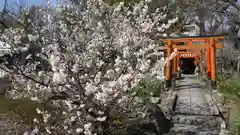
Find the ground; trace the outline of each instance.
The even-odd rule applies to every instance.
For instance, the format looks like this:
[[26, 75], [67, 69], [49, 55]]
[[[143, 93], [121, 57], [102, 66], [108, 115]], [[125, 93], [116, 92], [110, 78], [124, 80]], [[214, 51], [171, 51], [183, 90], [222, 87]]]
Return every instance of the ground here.
[[214, 104], [212, 99], [209, 93], [209, 91], [206, 91], [196, 78], [196, 76], [192, 75], [183, 75], [184, 79], [179, 80], [176, 84], [176, 89], [178, 97], [175, 109], [174, 108], [174, 113], [173, 120], [174, 126], [171, 130], [169, 134], [171, 135], [178, 134], [182, 135], [191, 134], [202, 134], [217, 135], [220, 133], [221, 129], [221, 124], [224, 123], [223, 119], [221, 118], [218, 110], [216, 105]]

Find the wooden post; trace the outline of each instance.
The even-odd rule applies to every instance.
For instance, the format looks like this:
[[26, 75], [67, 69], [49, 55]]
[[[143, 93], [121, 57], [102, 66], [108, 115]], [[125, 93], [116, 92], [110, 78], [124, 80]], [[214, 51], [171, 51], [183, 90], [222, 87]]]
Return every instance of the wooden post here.
[[181, 74], [179, 65], [180, 59], [179, 55], [175, 56], [177, 57], [177, 79], [180, 79], [181, 78]]
[[[168, 64], [164, 65], [164, 76], [167, 77], [167, 65]], [[167, 48], [166, 49], [164, 52], [164, 57], [167, 61], [168, 56], [167, 55]], [[166, 46], [167, 47], [167, 44]]]
[[180, 60], [179, 55], [175, 56], [177, 57], [177, 72], [179, 69], [179, 58]]
[[178, 59], [176, 55], [173, 60], [174, 60], [174, 69], [173, 74], [176, 78], [178, 66]]
[[173, 91], [175, 88], [177, 76], [178, 65], [177, 64], [178, 62], [177, 61], [178, 59], [176, 55], [173, 59], [173, 70], [172, 83], [172, 87]]
[[206, 54], [207, 68], [207, 75], [208, 79], [211, 79], [211, 63], [210, 50], [208, 47], [206, 50]]
[[[171, 60], [168, 60], [166, 66], [166, 83], [165, 81], [166, 87], [170, 88], [168, 87], [171, 87], [172, 71], [171, 73]], [[167, 49], [167, 60], [172, 52], [172, 41], [170, 40], [168, 40]]]
[[202, 69], [202, 75], [204, 75], [205, 74], [207, 70], [206, 69], [206, 62], [207, 62], [205, 58], [206, 57], [206, 53], [205, 49], [202, 49], [202, 64], [203, 62]]
[[216, 54], [215, 39], [213, 38], [210, 39], [210, 43], [211, 47], [210, 50], [211, 58], [210, 56], [211, 60], [211, 84], [213, 88], [216, 88]]
[[203, 68], [203, 57], [202, 59], [203, 55], [203, 50], [201, 48], [200, 50], [199, 63], [200, 73], [202, 76]]
[[[166, 64], [164, 67], [164, 76], [166, 76], [167, 68]], [[164, 50], [164, 58], [168, 59], [167, 58], [167, 50]]]

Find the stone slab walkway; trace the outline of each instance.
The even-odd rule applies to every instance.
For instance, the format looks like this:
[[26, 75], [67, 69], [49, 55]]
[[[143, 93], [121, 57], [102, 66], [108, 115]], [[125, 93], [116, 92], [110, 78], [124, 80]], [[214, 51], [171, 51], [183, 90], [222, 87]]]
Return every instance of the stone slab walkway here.
[[179, 80], [176, 85], [176, 89], [178, 93], [178, 97], [175, 113], [179, 114], [194, 115], [219, 115], [219, 113], [216, 107], [217, 106], [215, 106], [211, 104], [212, 100], [208, 93], [203, 89], [200, 83], [196, 80], [194, 76], [187, 75], [183, 80]]
[[184, 79], [180, 80], [176, 83], [176, 87], [175, 89], [177, 92], [178, 97], [175, 109], [174, 110], [174, 115], [172, 119], [172, 122], [174, 125], [168, 135], [219, 135], [220, 131], [221, 124], [224, 122], [222, 118], [220, 116], [218, 109], [214, 103], [208, 91], [205, 89], [203, 87], [194, 75], [184, 75]]

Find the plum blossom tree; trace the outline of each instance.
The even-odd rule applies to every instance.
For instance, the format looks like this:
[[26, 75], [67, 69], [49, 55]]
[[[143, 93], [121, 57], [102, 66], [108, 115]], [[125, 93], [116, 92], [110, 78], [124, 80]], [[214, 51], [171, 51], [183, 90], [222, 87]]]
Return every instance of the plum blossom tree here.
[[[134, 95], [127, 94], [128, 91], [137, 86], [140, 81], [147, 76], [157, 77], [160, 79], [164, 79], [162, 72], [164, 60], [161, 56], [157, 59], [147, 56], [157, 50], [158, 46], [155, 39], [151, 35], [166, 36], [166, 33], [172, 33], [171, 28], [173, 24], [177, 23], [178, 17], [173, 14], [168, 13], [166, 6], [157, 8], [154, 12], [150, 12], [147, 5], [151, 2], [150, 0], [142, 1], [134, 5], [132, 10], [123, 6], [124, 2], [117, 5], [110, 6], [99, 0], [88, 0], [84, 6], [84, 10], [78, 5], [59, 4], [55, 9], [51, 7], [49, 1], [47, 1], [47, 7], [36, 9], [38, 18], [28, 18], [31, 26], [31, 30], [9, 28], [4, 31], [3, 36], [12, 47], [13, 55], [20, 52], [27, 52], [22, 63], [16, 60], [10, 67], [6, 62], [0, 66], [11, 75], [14, 85], [14, 89], [9, 92], [14, 98], [27, 97], [35, 101], [43, 101], [56, 107], [55, 111], [51, 112], [47, 110], [36, 109], [38, 113], [43, 115], [43, 125], [39, 124], [40, 120], [34, 119], [36, 126], [32, 133], [43, 132], [46, 134], [83, 134], [87, 135], [103, 133], [112, 126], [107, 122], [111, 119], [113, 110], [121, 110], [117, 113], [130, 111], [129, 105], [132, 104]], [[26, 47], [18, 47], [23, 43]]]

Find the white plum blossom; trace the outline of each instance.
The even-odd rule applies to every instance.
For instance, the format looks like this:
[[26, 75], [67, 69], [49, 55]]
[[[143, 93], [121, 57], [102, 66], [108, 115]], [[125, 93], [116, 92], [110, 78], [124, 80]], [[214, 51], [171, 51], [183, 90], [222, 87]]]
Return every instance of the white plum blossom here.
[[84, 130], [86, 131], [84, 131], [86, 135], [91, 135], [92, 125], [92, 123], [86, 123], [88, 124], [84, 124]]
[[[42, 134], [77, 134], [83, 133], [86, 135], [98, 134], [100, 128], [98, 122], [104, 122], [109, 117], [107, 108], [119, 108], [132, 98], [125, 92], [137, 86], [141, 80], [148, 76], [157, 77], [162, 80], [164, 79], [163, 73], [164, 61], [160, 52], [155, 52], [158, 48], [158, 39], [151, 35], [161, 36], [168, 35], [165, 33], [171, 33], [171, 26], [179, 21], [177, 16], [168, 12], [166, 7], [158, 7], [155, 12], [151, 12], [151, 7], [148, 7], [150, 0], [142, 0], [134, 5], [132, 10], [124, 6], [122, 2], [113, 6], [109, 6], [101, 0], [87, 0], [82, 7], [71, 4], [59, 4], [52, 8], [49, 1], [47, 1], [47, 7], [36, 9], [37, 15], [33, 18], [31, 26], [32, 30], [28, 31], [24, 29], [5, 29], [3, 33], [0, 37], [5, 37], [12, 46], [14, 50], [18, 48], [19, 44], [27, 44], [19, 50], [27, 52], [32, 50], [32, 46], [40, 49], [23, 59], [24, 64], [14, 63], [15, 68], [9, 68], [11, 75], [14, 79], [14, 88], [22, 90], [31, 99], [35, 101], [47, 101], [55, 107], [60, 108], [52, 112], [40, 109], [36, 109], [37, 113], [43, 115], [44, 128], [38, 131], [46, 131]], [[22, 93], [13, 89], [12, 94], [15, 97], [19, 97]], [[28, 43], [23, 39], [28, 38]], [[158, 55], [150, 55], [153, 52]]]
[[77, 128], [76, 131], [76, 133], [82, 133], [83, 131], [83, 129], [81, 128]]
[[50, 129], [50, 127], [46, 127], [45, 129], [48, 134], [51, 134], [52, 132]]
[[53, 75], [53, 83], [59, 84], [66, 81], [66, 75], [63, 70], [63, 68], [62, 70], [61, 68], [59, 72], [55, 72]]
[[107, 117], [105, 116], [103, 117], [97, 117], [96, 119], [97, 121], [101, 121], [101, 122], [106, 120]]
[[49, 119], [51, 116], [51, 114], [44, 114], [43, 117], [44, 123], [47, 123]]
[[78, 64], [74, 64], [72, 70], [73, 73], [78, 73], [80, 69]]
[[40, 114], [43, 112], [38, 108], [37, 107], [36, 111], [39, 115]]
[[31, 100], [33, 101], [37, 101], [40, 100], [36, 97], [31, 97]]
[[96, 99], [104, 104], [106, 104], [108, 100], [107, 98], [108, 98], [107, 94], [103, 92], [97, 92], [95, 95], [95, 97]]
[[92, 84], [91, 83], [87, 83], [85, 89], [85, 91], [86, 89], [85, 94], [88, 95], [92, 94], [96, 92], [98, 88]]
[[39, 133], [39, 128], [35, 127], [33, 131], [32, 130], [31, 134], [34, 135]]
[[36, 41], [37, 39], [37, 37], [31, 34], [28, 34], [28, 37], [30, 41]]

